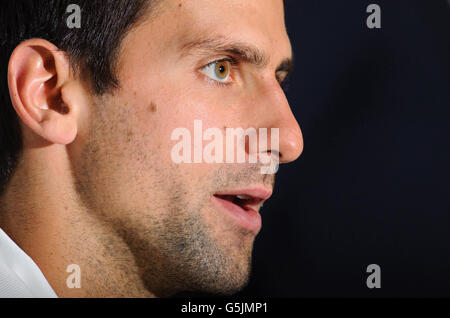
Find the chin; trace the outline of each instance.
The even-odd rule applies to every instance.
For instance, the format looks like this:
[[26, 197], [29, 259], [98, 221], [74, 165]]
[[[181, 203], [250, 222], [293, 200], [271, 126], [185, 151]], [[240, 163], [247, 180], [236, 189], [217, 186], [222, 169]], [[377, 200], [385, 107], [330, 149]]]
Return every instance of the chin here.
[[242, 290], [248, 284], [250, 275], [250, 264], [240, 265], [240, 266], [236, 264], [232, 270], [227, 271], [223, 271], [218, 275], [212, 277], [206, 282], [204, 281], [205, 284], [197, 291], [203, 292], [221, 295], [232, 295]]
[[242, 290], [245, 286], [247, 286], [249, 280], [247, 279], [240, 281], [235, 282], [231, 285], [229, 281], [227, 282], [223, 282], [223, 284], [220, 284], [220, 282], [216, 285], [209, 288], [199, 289], [198, 292], [214, 294], [217, 295], [230, 296], [237, 293]]

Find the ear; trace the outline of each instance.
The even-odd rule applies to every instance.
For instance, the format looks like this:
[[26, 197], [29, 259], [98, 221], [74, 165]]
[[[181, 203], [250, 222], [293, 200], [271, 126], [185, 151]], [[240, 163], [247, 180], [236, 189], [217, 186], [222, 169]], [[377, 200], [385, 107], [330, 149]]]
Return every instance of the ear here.
[[35, 133], [49, 142], [59, 144], [69, 144], [75, 139], [77, 132], [77, 101], [70, 92], [71, 68], [66, 54], [51, 43], [42, 39], [32, 39], [21, 43], [13, 52], [10, 58], [8, 70], [8, 82], [11, 99], [14, 108], [23, 123]]

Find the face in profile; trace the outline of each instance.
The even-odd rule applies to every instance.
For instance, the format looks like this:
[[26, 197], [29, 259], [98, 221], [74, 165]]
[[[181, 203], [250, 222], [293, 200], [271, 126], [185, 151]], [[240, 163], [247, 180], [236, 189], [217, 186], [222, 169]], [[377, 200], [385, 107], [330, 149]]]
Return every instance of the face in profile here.
[[[291, 46], [285, 29], [283, 2], [278, 0], [260, 1], [215, 1], [198, 0], [182, 2], [167, 0], [155, 17], [140, 25], [125, 38], [120, 52], [118, 77], [122, 87], [115, 93], [96, 100], [88, 121], [88, 131], [79, 143], [74, 143], [71, 148], [79, 193], [84, 203], [101, 218], [118, 230], [135, 256], [145, 282], [163, 293], [184, 290], [200, 290], [210, 292], [231, 293], [240, 289], [248, 280], [254, 239], [260, 228], [259, 207], [272, 191], [274, 183], [274, 175], [260, 173], [258, 164], [238, 164], [212, 163], [175, 164], [170, 157], [172, 147], [171, 132], [178, 127], [193, 129], [194, 120], [202, 119], [203, 128], [216, 127], [224, 130], [228, 127], [280, 128], [280, 162], [288, 162], [298, 157], [302, 148], [301, 132], [279, 83], [287, 73], [280, 65], [291, 58]], [[250, 197], [239, 202], [238, 195]], [[230, 208], [223, 200], [236, 206]]]
[[[86, 92], [84, 97], [88, 105], [79, 116], [80, 120], [76, 138], [67, 147], [76, 200], [89, 211], [89, 218], [109, 231], [101, 236], [105, 246], [110, 246], [118, 259], [122, 253], [131, 253], [139, 276], [148, 290], [159, 296], [170, 295], [180, 291], [198, 291], [229, 294], [240, 290], [248, 282], [254, 240], [261, 227], [260, 206], [273, 192], [274, 174], [261, 174], [260, 163], [176, 163], [170, 158], [173, 146], [172, 132], [178, 128], [186, 128], [193, 133], [194, 120], [202, 120], [203, 130], [216, 127], [225, 134], [227, 128], [279, 128], [279, 144], [276, 152], [270, 144], [257, 152], [277, 156], [280, 163], [292, 162], [300, 155], [303, 145], [301, 132], [280, 84], [288, 74], [292, 58], [291, 47], [285, 27], [283, 0], [176, 1], [164, 0], [151, 17], [145, 19], [123, 37], [116, 65], [120, 88], [100, 96]], [[124, 244], [116, 248], [117, 236]], [[246, 146], [246, 155], [250, 155], [251, 147]]]

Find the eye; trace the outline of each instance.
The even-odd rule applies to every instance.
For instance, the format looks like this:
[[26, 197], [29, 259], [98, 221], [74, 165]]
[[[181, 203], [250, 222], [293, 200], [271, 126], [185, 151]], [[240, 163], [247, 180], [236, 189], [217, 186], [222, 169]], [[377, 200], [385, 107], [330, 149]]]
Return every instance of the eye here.
[[220, 60], [222, 61], [215, 61], [207, 65], [200, 69], [200, 71], [211, 79], [217, 81], [217, 82], [226, 83], [230, 81], [230, 75], [232, 66], [230, 61], [224, 60]]
[[280, 86], [285, 93], [287, 92], [289, 86], [288, 75], [286, 72], [277, 72], [276, 74], [276, 78]]
[[283, 85], [283, 84], [286, 80], [288, 74], [286, 73], [288, 72], [277, 72], [276, 74], [276, 78], [279, 84], [282, 85]]

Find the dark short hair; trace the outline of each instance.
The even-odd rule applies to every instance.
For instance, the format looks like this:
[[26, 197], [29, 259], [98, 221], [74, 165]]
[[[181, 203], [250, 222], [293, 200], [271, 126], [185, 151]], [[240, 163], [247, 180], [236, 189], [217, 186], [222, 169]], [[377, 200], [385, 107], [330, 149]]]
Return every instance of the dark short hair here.
[[[86, 75], [94, 93], [100, 95], [112, 88], [118, 87], [119, 83], [115, 75], [114, 66], [123, 37], [149, 12], [158, 1], [152, 0], [5, 0], [0, 2], [0, 195], [3, 191], [17, 164], [22, 148], [22, 136], [19, 123], [19, 119], [11, 104], [7, 81], [7, 70], [10, 57], [15, 47], [25, 40], [33, 38], [41, 38], [53, 43], [61, 50], [67, 53], [72, 67]], [[71, 13], [66, 12], [67, 6], [72, 3], [79, 5], [81, 12], [81, 28], [68, 28], [67, 20]]]

